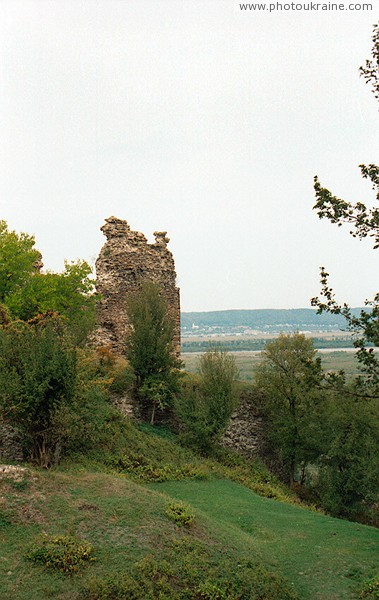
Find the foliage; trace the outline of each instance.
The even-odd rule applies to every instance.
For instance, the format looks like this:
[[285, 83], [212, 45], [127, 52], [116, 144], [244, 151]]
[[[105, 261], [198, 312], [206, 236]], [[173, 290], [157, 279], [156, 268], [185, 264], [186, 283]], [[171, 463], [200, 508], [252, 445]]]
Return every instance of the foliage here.
[[2, 220], [0, 223], [0, 302], [4, 302], [14, 293], [24, 286], [31, 276], [37, 272], [41, 259], [41, 255], [35, 247], [35, 238], [25, 233], [18, 234], [14, 231], [9, 231], [6, 222]]
[[178, 525], [187, 527], [191, 525], [195, 517], [192, 510], [190, 506], [182, 502], [173, 501], [168, 504], [166, 511], [166, 515]]
[[145, 482], [154, 483], [175, 480], [195, 479], [197, 480], [209, 478], [209, 470], [205, 467], [190, 463], [178, 466], [171, 463], [160, 465], [154, 461], [148, 462], [142, 457], [133, 456], [129, 454], [120, 457], [116, 457], [108, 460], [108, 464], [115, 470], [128, 475], [132, 479], [139, 482]]
[[127, 308], [131, 331], [127, 341], [127, 357], [136, 377], [136, 397], [143, 411], [150, 410], [151, 423], [154, 423], [156, 410], [164, 410], [172, 406], [175, 392], [178, 388], [178, 383], [180, 362], [174, 354], [173, 337], [174, 324], [168, 313], [168, 307], [160, 292], [159, 285], [146, 280], [141, 286], [140, 291], [129, 298]]
[[79, 540], [70, 536], [56, 536], [52, 537], [47, 537], [43, 540], [41, 545], [36, 545], [27, 553], [27, 558], [34, 562], [63, 573], [72, 574], [76, 572], [89, 561], [94, 561], [95, 559], [93, 555], [94, 549], [92, 545], [87, 542]]
[[320, 442], [319, 438], [318, 409], [320, 401], [319, 393], [314, 388], [314, 382], [318, 380], [320, 372], [320, 359], [316, 357], [316, 352], [311, 339], [307, 339], [303, 334], [296, 333], [287, 335], [282, 334], [275, 340], [267, 343], [263, 355], [262, 363], [256, 368], [256, 386], [266, 395], [266, 410], [269, 422], [268, 435], [270, 444], [277, 458], [281, 464], [285, 477], [292, 484], [300, 467], [304, 475], [305, 465], [317, 456]]
[[[320, 461], [319, 493], [324, 503], [332, 513], [353, 516], [373, 500], [378, 485], [377, 468], [379, 455], [378, 440], [379, 360], [377, 354], [371, 346], [379, 346], [379, 293], [371, 300], [366, 300], [367, 309], [362, 310], [356, 316], [347, 303], [341, 304], [336, 299], [325, 268], [321, 266], [321, 297], [312, 298], [312, 305], [317, 307], [319, 313], [324, 312], [344, 316], [348, 328], [354, 335], [354, 344], [361, 373], [348, 383], [344, 371], [323, 376], [323, 386], [339, 395], [327, 416], [332, 422], [329, 435], [329, 443]], [[315, 176], [315, 187], [316, 202], [314, 206], [320, 219], [325, 218], [341, 227], [345, 222], [351, 227], [350, 234], [359, 239], [373, 237], [374, 249], [379, 248], [379, 209], [360, 202], [354, 204], [340, 199], [323, 187]], [[379, 101], [379, 24], [375, 24], [373, 34], [372, 60], [368, 60], [359, 72], [371, 86], [375, 97]], [[379, 201], [379, 167], [374, 164], [360, 165], [362, 177], [369, 180], [376, 191], [376, 200]]]
[[77, 374], [76, 353], [69, 340], [62, 320], [53, 316], [38, 320], [33, 324], [16, 323], [0, 330], [0, 410], [3, 418], [10, 424], [16, 427], [23, 434], [25, 449], [29, 456], [39, 464], [47, 466], [54, 460], [54, 452], [58, 450], [59, 441], [54, 436], [54, 420], [57, 410], [64, 405], [69, 405], [72, 401], [76, 390]]
[[209, 452], [224, 433], [232, 413], [236, 406], [236, 389], [235, 384], [238, 373], [234, 358], [220, 347], [211, 345], [207, 351], [201, 356], [199, 364], [199, 378], [187, 377], [182, 386], [182, 391], [177, 400], [176, 412], [184, 427], [183, 440], [205, 452]]
[[87, 335], [93, 328], [95, 324], [95, 311], [96, 297], [93, 293], [94, 282], [90, 277], [92, 269], [84, 260], [71, 263], [65, 262], [65, 270], [61, 273], [36, 273], [31, 277], [11, 295], [7, 298], [6, 302], [13, 317], [27, 321], [39, 314], [53, 311], [65, 316], [76, 343], [80, 344], [86, 341]]
[[110, 392], [116, 396], [121, 396], [130, 391], [131, 391], [133, 383], [134, 377], [129, 365], [123, 364], [120, 359], [113, 367], [111, 372], [112, 380], [110, 386]]
[[373, 29], [372, 42], [373, 40], [372, 56], [372, 60], [370, 59], [366, 60], [365, 66], [360, 67], [360, 73], [366, 81], [366, 85], [368, 83], [372, 85], [372, 91], [376, 99], [379, 100], [379, 24], [375, 24]]
[[105, 365], [101, 349], [92, 350], [79, 348], [76, 352], [77, 360], [77, 383], [75, 393], [70, 405], [64, 405], [56, 412], [54, 423], [55, 435], [59, 438], [62, 454], [71, 455], [85, 455], [97, 450], [105, 451], [127, 442], [123, 433], [125, 427], [123, 417], [109, 401], [109, 389], [112, 383], [115, 366], [113, 361]]

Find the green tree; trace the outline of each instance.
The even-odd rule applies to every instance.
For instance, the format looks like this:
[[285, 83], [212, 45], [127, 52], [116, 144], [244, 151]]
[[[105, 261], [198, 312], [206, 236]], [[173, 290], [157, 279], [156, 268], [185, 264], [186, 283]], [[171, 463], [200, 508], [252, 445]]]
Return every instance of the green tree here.
[[92, 268], [84, 261], [79, 260], [71, 263], [65, 262], [65, 270], [61, 273], [36, 273], [6, 299], [6, 304], [14, 318], [27, 321], [40, 314], [51, 312], [58, 313], [66, 318], [71, 332], [76, 342], [80, 344], [86, 341], [88, 333], [95, 327], [95, 312], [97, 296], [93, 293], [94, 282], [91, 278]]
[[150, 423], [154, 424], [157, 409], [161, 411], [172, 407], [175, 393], [178, 389], [179, 371], [181, 363], [175, 355], [173, 341], [174, 322], [169, 316], [167, 304], [161, 294], [159, 285], [150, 281], [145, 281], [138, 292], [130, 296], [127, 306], [127, 312], [131, 330], [127, 342], [127, 357], [135, 375], [135, 397], [138, 402], [143, 413], [150, 412]]
[[204, 452], [210, 452], [224, 432], [229, 422], [232, 413], [236, 406], [237, 398], [235, 384], [238, 374], [238, 370], [233, 356], [219, 346], [210, 345], [209, 349], [201, 356], [199, 363], [199, 378], [190, 377], [185, 380], [177, 402], [177, 413], [185, 428], [184, 439], [190, 444], [195, 446]]
[[77, 372], [76, 365], [76, 352], [71, 343], [61, 319], [55, 317], [36, 320], [33, 325], [17, 322], [0, 329], [0, 410], [2, 419], [20, 431], [22, 435], [25, 456], [43, 466], [49, 466], [53, 461], [54, 454], [58, 449], [59, 441], [55, 436], [54, 420], [57, 412], [63, 405], [68, 405], [72, 402], [76, 387]]
[[22, 288], [32, 275], [36, 273], [41, 263], [41, 255], [35, 247], [35, 238], [25, 233], [18, 234], [14, 231], [9, 230], [6, 222], [3, 219], [0, 223], [0, 302], [4, 303], [9, 296]]
[[[379, 378], [379, 364], [378, 355], [370, 345], [379, 346], [379, 293], [371, 300], [366, 300], [367, 309], [361, 310], [359, 315], [354, 315], [348, 304], [338, 302], [329, 283], [329, 274], [321, 267], [321, 297], [312, 298], [312, 304], [318, 308], [318, 312], [326, 311], [344, 316], [349, 330], [353, 333], [361, 374], [349, 382], [343, 372], [329, 374], [324, 377], [324, 387], [331, 391], [332, 402], [328, 404], [325, 416], [329, 426], [325, 431], [326, 449], [320, 459], [320, 469], [319, 492], [326, 507], [335, 514], [350, 515], [367, 507], [368, 503], [373, 502], [378, 488], [379, 435], [378, 420]], [[359, 239], [372, 237], [374, 250], [379, 248], [379, 208], [359, 202], [355, 203], [347, 202], [335, 196], [315, 178], [315, 190], [316, 202], [314, 206], [320, 219], [325, 218], [340, 227], [344, 224], [349, 224], [351, 235]], [[379, 101], [379, 25], [375, 24], [373, 31], [373, 42], [372, 57], [360, 69], [360, 73], [371, 87], [375, 97]], [[376, 164], [360, 165], [362, 177], [370, 181], [372, 187], [376, 192], [376, 201], [379, 201], [379, 168]]]
[[263, 392], [266, 399], [266, 409], [269, 423], [268, 432], [269, 442], [287, 480], [292, 484], [299, 469], [304, 475], [306, 465], [318, 456], [319, 445], [318, 424], [317, 414], [320, 401], [320, 395], [314, 384], [319, 380], [321, 370], [320, 359], [316, 357], [317, 352], [313, 347], [313, 342], [302, 334], [282, 334], [276, 339], [267, 343], [264, 350], [262, 363], [257, 367], [255, 379], [257, 387]]

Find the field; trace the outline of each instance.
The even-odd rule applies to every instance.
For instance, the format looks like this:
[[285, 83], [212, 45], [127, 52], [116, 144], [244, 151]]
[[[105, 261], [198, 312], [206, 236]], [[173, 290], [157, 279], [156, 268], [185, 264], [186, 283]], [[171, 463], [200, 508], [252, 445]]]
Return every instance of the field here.
[[[349, 350], [341, 351], [333, 350], [335, 351], [320, 351], [323, 366], [326, 371], [334, 371], [345, 370], [348, 375], [352, 375], [358, 373], [358, 364], [354, 352]], [[245, 352], [244, 351], [231, 353], [235, 358], [240, 375], [240, 379], [250, 381], [254, 379], [254, 368], [260, 363], [261, 357], [261, 352]], [[189, 372], [197, 372], [199, 358], [201, 353], [190, 352], [181, 354], [185, 366], [185, 370]]]

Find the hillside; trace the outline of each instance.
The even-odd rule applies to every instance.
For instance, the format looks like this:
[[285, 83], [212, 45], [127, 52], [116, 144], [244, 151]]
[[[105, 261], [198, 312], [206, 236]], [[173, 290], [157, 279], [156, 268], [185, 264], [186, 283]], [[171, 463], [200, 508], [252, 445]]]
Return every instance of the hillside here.
[[[50, 471], [19, 467], [0, 470], [1, 493], [0, 516], [0, 598], [16, 600], [40, 600], [45, 597], [66, 600], [184, 599], [193, 600], [325, 600], [358, 598], [365, 580], [374, 576], [378, 533], [374, 528], [329, 517], [305, 509], [261, 466], [228, 459], [230, 464], [206, 460], [177, 445], [175, 436], [155, 428], [138, 429], [130, 424], [127, 431], [130, 443], [119, 456], [80, 457]], [[72, 545], [66, 555], [57, 544], [63, 541]], [[184, 517], [195, 518], [187, 525], [181, 525]], [[178, 498], [188, 504], [178, 504]]]
[[[181, 325], [183, 333], [192, 331], [197, 333], [201, 330], [214, 329], [224, 332], [230, 332], [243, 329], [276, 331], [281, 330], [285, 331], [300, 330], [337, 330], [346, 328], [346, 320], [341, 316], [327, 313], [317, 314], [316, 309], [263, 309], [247, 310], [228, 310], [205, 312], [181, 312]], [[358, 314], [361, 308], [354, 308], [353, 313]]]

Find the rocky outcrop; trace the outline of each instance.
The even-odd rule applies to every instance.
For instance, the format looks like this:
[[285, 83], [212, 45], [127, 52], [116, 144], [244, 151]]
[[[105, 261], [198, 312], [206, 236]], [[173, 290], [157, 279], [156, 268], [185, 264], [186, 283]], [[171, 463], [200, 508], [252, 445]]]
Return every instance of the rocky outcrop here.
[[173, 339], [176, 353], [180, 354], [180, 299], [179, 290], [176, 286], [176, 275], [174, 262], [172, 254], [167, 247], [169, 240], [166, 236], [166, 232], [154, 232], [155, 244], [148, 244], [145, 236], [140, 232], [132, 231], [127, 221], [113, 217], [109, 217], [101, 229], [107, 239], [96, 262], [97, 284], [97, 290], [101, 296], [98, 317], [99, 327], [96, 334], [95, 343], [102, 345], [109, 346], [115, 351], [121, 354], [125, 354], [125, 345], [129, 331], [129, 325], [126, 306], [128, 296], [138, 290], [142, 281], [149, 280], [158, 283], [168, 306], [169, 313], [175, 324]]

